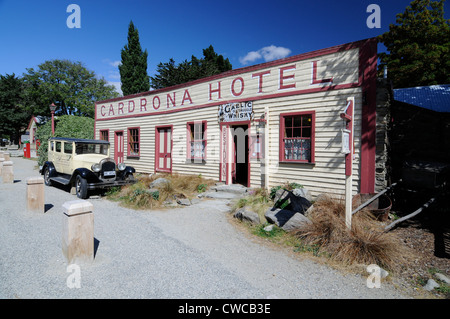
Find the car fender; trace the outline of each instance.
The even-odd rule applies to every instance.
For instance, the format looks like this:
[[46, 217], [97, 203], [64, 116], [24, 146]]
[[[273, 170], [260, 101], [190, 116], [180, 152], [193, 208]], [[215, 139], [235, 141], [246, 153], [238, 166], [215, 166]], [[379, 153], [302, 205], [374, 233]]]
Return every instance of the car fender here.
[[130, 166], [126, 166], [125, 171], [124, 169], [125, 174], [131, 174], [129, 173], [134, 174], [135, 172], [135, 171], [134, 167]]
[[41, 171], [41, 175], [44, 175], [45, 169], [48, 168], [49, 170], [49, 177], [56, 177], [58, 174], [55, 167], [54, 166], [53, 162], [49, 161], [46, 161], [43, 166]]
[[86, 168], [78, 168], [73, 171], [71, 179], [71, 183], [75, 182], [76, 178], [76, 176], [80, 175], [82, 177], [87, 180], [88, 184], [89, 183], [99, 182], [99, 179], [96, 174], [95, 174], [90, 170]]

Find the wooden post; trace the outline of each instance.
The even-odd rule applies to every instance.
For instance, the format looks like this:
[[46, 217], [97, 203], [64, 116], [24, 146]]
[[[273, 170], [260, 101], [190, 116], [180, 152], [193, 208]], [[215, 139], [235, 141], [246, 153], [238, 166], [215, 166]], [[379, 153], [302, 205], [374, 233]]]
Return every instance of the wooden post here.
[[63, 255], [65, 256], [68, 263], [92, 262], [94, 258], [94, 223], [93, 204], [85, 200], [75, 200], [66, 202], [62, 205], [63, 209], [63, 223], [62, 246]]
[[43, 177], [31, 177], [27, 178], [27, 187], [26, 191], [27, 203], [27, 209], [30, 211], [42, 212], [43, 214], [45, 211], [45, 206], [44, 185], [44, 181]]
[[3, 183], [13, 183], [14, 181], [13, 166], [13, 162], [11, 161], [4, 161], [3, 164], [2, 171], [2, 175]]
[[2, 171], [3, 167], [4, 159], [3, 157], [0, 157], [0, 177], [2, 175]]

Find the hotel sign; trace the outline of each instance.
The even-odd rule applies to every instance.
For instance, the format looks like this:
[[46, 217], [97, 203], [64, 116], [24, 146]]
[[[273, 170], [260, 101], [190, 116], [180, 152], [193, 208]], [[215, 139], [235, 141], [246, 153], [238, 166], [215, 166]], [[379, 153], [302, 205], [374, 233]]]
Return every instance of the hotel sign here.
[[341, 89], [359, 86], [359, 49], [356, 45], [348, 50], [337, 48], [321, 51], [314, 55], [309, 54], [296, 56], [278, 61], [231, 71], [223, 74], [193, 81], [189, 83], [114, 99], [97, 102], [95, 115], [96, 121], [161, 114], [206, 107], [219, 107], [219, 121], [224, 122], [251, 120], [253, 116], [253, 103], [258, 100], [293, 95], [326, 91], [334, 89]]
[[253, 120], [254, 116], [253, 109], [253, 104], [252, 100], [247, 102], [233, 103], [222, 104], [218, 106], [218, 122], [229, 122], [246, 121]]

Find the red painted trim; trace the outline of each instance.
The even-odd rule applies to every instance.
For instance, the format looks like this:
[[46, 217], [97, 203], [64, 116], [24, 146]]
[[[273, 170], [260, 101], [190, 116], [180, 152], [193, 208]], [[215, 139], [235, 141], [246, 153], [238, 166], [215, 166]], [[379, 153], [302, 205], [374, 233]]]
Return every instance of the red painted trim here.
[[[155, 172], [163, 172], [172, 173], [173, 161], [172, 155], [173, 151], [173, 125], [162, 125], [160, 126], [155, 126], [155, 157], [154, 168]], [[171, 139], [170, 144], [171, 142], [170, 153], [170, 168], [168, 169], [160, 169], [159, 166], [159, 145], [160, 135], [158, 130], [163, 128], [170, 128], [171, 132]]]
[[101, 140], [102, 136], [102, 132], [107, 132], [107, 138], [108, 136], [107, 140], [109, 143], [110, 139], [109, 129], [102, 129], [104, 130], [99, 130], [99, 138], [97, 139]]
[[217, 101], [201, 105], [194, 106], [190, 107], [186, 107], [181, 109], [179, 108], [156, 112], [125, 115], [112, 118], [106, 118], [98, 119], [95, 121], [103, 121], [138, 117], [165, 114], [176, 112], [186, 111], [208, 107], [215, 106], [226, 103], [236, 103], [248, 101], [255, 101], [274, 98], [291, 96], [294, 95], [306, 94], [322, 92], [342, 89], [355, 88], [360, 86], [360, 83], [347, 83], [349, 84], [335, 85], [330, 85], [322, 87], [305, 89], [292, 91], [288, 92], [276, 93], [263, 96], [250, 97], [238, 99], [223, 101]]
[[[249, 152], [250, 148], [250, 139], [251, 125], [251, 121], [239, 121], [235, 122], [226, 122], [227, 128], [240, 125], [246, 125], [248, 126], [247, 131], [248, 141], [248, 145], [246, 157], [247, 161], [247, 187], [251, 187], [250, 181], [251, 171], [250, 156]], [[234, 139], [230, 140], [232, 141], [226, 141], [229, 143], [234, 143]], [[230, 154], [226, 154], [228, 155], [228, 161], [230, 159], [229, 158]], [[228, 162], [227, 164], [228, 166], [229, 161]], [[228, 173], [227, 175], [228, 178]], [[228, 185], [228, 180], [227, 183]], [[228, 172], [228, 168], [227, 171]]]
[[[124, 134], [124, 130], [116, 130], [118, 131], [114, 131], [114, 161], [117, 163], [119, 163], [118, 158], [117, 146], [118, 144], [117, 137], [117, 133], [122, 133], [122, 150], [124, 147], [125, 139]], [[125, 159], [125, 153], [123, 150], [122, 155], [124, 161]]]
[[[279, 162], [282, 163], [304, 163], [315, 164], [315, 110], [311, 111], [295, 112], [281, 113], [279, 116]], [[285, 123], [284, 118], [290, 116], [298, 116], [301, 115], [311, 115], [311, 155], [311, 161], [299, 160], [288, 160], [284, 159], [284, 139], [283, 141], [285, 127]]]
[[[197, 160], [201, 159], [206, 161], [207, 157], [207, 143], [208, 145], [207, 136], [207, 120], [202, 120], [204, 121], [191, 121], [186, 123], [187, 131], [187, 135], [186, 139], [187, 147], [186, 158], [189, 160], [193, 160], [197, 159]], [[205, 154], [203, 158], [194, 158], [190, 156], [191, 152], [190, 144], [191, 140], [191, 130], [190, 125], [195, 124], [201, 122], [204, 126], [203, 140], [205, 141], [205, 147], [204, 154]]]
[[[127, 129], [127, 158], [138, 158], [140, 157], [140, 153], [141, 147], [140, 148], [141, 142], [140, 131], [140, 127], [130, 127], [128, 128]], [[130, 136], [131, 138], [130, 130], [134, 130], [132, 129], [137, 129], [138, 131], [138, 150], [139, 148], [138, 154], [130, 154], [130, 148], [131, 150], [130, 143]]]
[[[219, 126], [220, 130], [219, 147], [219, 181], [222, 182], [224, 181], [224, 176], [223, 178], [222, 173], [223, 165], [227, 165], [227, 159], [224, 164], [223, 157], [223, 129], [225, 129], [228, 127], [223, 123], [220, 123]], [[228, 168], [226, 168], [225, 171], [226, 172], [225, 181], [226, 183], [226, 177], [228, 176], [227, 171], [228, 173]]]
[[312, 64], [312, 78], [311, 85], [323, 84], [327, 83], [331, 84], [333, 82], [333, 78], [324, 79], [320, 80], [317, 80], [317, 61], [313, 61]]
[[374, 193], [375, 189], [375, 162], [376, 115], [376, 94], [377, 50], [377, 40], [375, 38], [365, 41], [360, 49], [359, 63], [360, 77], [359, 81], [362, 85], [363, 96], [368, 105], [362, 105], [362, 115], [361, 158], [360, 162], [361, 172], [361, 180], [360, 193]]
[[345, 118], [346, 120], [346, 129], [350, 130], [349, 139], [349, 145], [351, 149], [350, 153], [345, 155], [345, 175], [347, 176], [351, 176], [353, 167], [354, 143], [353, 139], [354, 131], [353, 125], [354, 105], [353, 100], [352, 100], [348, 102], [352, 103], [350, 104], [347, 110], [347, 113], [343, 114], [341, 114], [341, 118]]
[[294, 70], [296, 69], [296, 65], [294, 64], [295, 65], [284, 66], [286, 67], [279, 68], [279, 90], [294, 88], [296, 87], [296, 83], [294, 82], [289, 82], [288, 84], [284, 84], [284, 80], [295, 80], [295, 74], [290, 74], [286, 75], [285, 76], [284, 71]]

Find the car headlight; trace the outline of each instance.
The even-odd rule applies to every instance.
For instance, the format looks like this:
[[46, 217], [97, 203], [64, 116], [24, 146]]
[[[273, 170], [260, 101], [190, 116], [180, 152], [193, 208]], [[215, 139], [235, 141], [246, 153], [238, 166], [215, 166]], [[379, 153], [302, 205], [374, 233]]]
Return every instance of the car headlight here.
[[91, 169], [95, 172], [100, 172], [101, 168], [100, 164], [96, 163], [97, 164], [93, 164], [91, 167]]
[[121, 171], [125, 170], [126, 166], [126, 164], [125, 163], [122, 163], [118, 164], [118, 169]]

